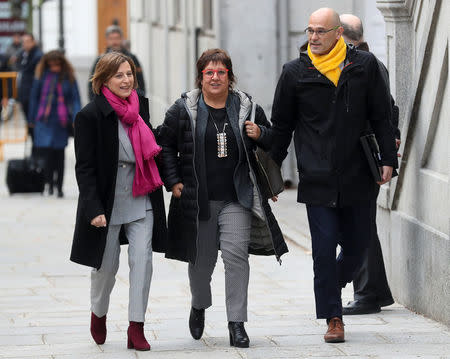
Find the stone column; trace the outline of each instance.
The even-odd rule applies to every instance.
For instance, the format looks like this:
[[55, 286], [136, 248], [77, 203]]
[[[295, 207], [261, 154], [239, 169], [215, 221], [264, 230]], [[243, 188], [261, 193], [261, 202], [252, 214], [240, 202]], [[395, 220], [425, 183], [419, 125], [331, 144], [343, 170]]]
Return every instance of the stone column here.
[[412, 24], [412, 19], [414, 0], [377, 0], [377, 6], [383, 15], [386, 23], [387, 65], [390, 75], [391, 94], [392, 93], [400, 110], [400, 129], [403, 122], [411, 87], [411, 76], [414, 66], [414, 30]]

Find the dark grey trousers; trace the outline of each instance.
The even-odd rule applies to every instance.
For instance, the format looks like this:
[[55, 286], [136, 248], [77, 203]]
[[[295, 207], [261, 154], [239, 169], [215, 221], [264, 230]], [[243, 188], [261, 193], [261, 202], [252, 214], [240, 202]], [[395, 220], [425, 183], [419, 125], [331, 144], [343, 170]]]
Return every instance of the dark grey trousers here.
[[248, 246], [250, 238], [251, 222], [251, 212], [235, 202], [209, 201], [211, 215], [209, 221], [199, 221], [198, 237], [197, 258], [195, 265], [189, 264], [188, 270], [192, 300], [192, 306], [197, 309], [206, 309], [212, 305], [211, 286], [210, 286], [212, 274], [214, 270], [218, 255], [218, 251], [220, 248], [225, 270], [225, 290], [227, 315], [228, 321], [247, 322], [247, 300], [249, 277]]

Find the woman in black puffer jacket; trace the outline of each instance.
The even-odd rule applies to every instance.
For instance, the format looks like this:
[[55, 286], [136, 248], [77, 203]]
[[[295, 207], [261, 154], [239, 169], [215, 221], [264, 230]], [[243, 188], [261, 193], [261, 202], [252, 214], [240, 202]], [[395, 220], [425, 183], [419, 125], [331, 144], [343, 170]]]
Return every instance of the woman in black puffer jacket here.
[[197, 88], [182, 95], [167, 112], [164, 123], [159, 129], [158, 143], [162, 146], [161, 174], [167, 190], [172, 192], [168, 221], [169, 239], [166, 257], [189, 262], [189, 274], [192, 302], [189, 324], [193, 339], [201, 339], [204, 327], [204, 312], [211, 304], [210, 281], [220, 248], [225, 268], [226, 300], [230, 345], [248, 348], [249, 340], [242, 323], [247, 321], [247, 295], [249, 275], [248, 254], [274, 255], [279, 259], [288, 250], [277, 222], [271, 211], [267, 199], [262, 197], [255, 174], [255, 158], [252, 150], [259, 146], [265, 150], [269, 150], [272, 136], [270, 126], [261, 107], [256, 106], [255, 122], [249, 121], [252, 109], [252, 101], [248, 95], [232, 88], [234, 80], [231, 60], [225, 51], [216, 48], [204, 52], [197, 62]]

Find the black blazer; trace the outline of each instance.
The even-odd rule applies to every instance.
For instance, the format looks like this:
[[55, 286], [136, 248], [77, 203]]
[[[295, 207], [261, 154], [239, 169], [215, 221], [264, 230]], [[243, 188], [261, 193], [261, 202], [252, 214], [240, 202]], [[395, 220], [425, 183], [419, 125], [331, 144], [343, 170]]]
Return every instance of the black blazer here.
[[[74, 122], [75, 132], [74, 136], [76, 161], [75, 169], [79, 190], [79, 195], [72, 249], [70, 259], [77, 263], [93, 267], [100, 268], [106, 242], [107, 228], [98, 228], [91, 225], [91, 220], [101, 214], [105, 214], [108, 225], [111, 216], [115, 194], [115, 186], [118, 164], [118, 151], [119, 147], [118, 128], [118, 118], [115, 112], [103, 95], [96, 95], [93, 101], [84, 107], [77, 115]], [[162, 190], [161, 188], [149, 195], [151, 200], [154, 214], [154, 222], [152, 242], [153, 250], [157, 252], [165, 252], [166, 239], [167, 233], [165, 211]], [[140, 109], [139, 113], [150, 129], [148, 99], [139, 97]], [[120, 235], [121, 244], [129, 243], [122, 228]]]

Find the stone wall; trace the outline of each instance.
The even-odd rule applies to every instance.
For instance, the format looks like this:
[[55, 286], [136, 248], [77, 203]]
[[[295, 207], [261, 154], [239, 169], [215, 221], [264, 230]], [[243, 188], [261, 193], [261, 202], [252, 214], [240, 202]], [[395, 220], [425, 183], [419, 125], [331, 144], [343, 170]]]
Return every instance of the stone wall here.
[[391, 289], [397, 301], [414, 310], [450, 325], [450, 246], [449, 233], [450, 219], [449, 154], [450, 113], [448, 71], [449, 63], [448, 51], [450, 20], [450, 3], [444, 0], [396, 1], [378, 0], [377, 4], [384, 16], [387, 24], [388, 62], [391, 78], [391, 87], [400, 109], [402, 140], [400, 151], [402, 155], [400, 175], [389, 187], [385, 185], [379, 200], [380, 209], [378, 221], [380, 232]]

